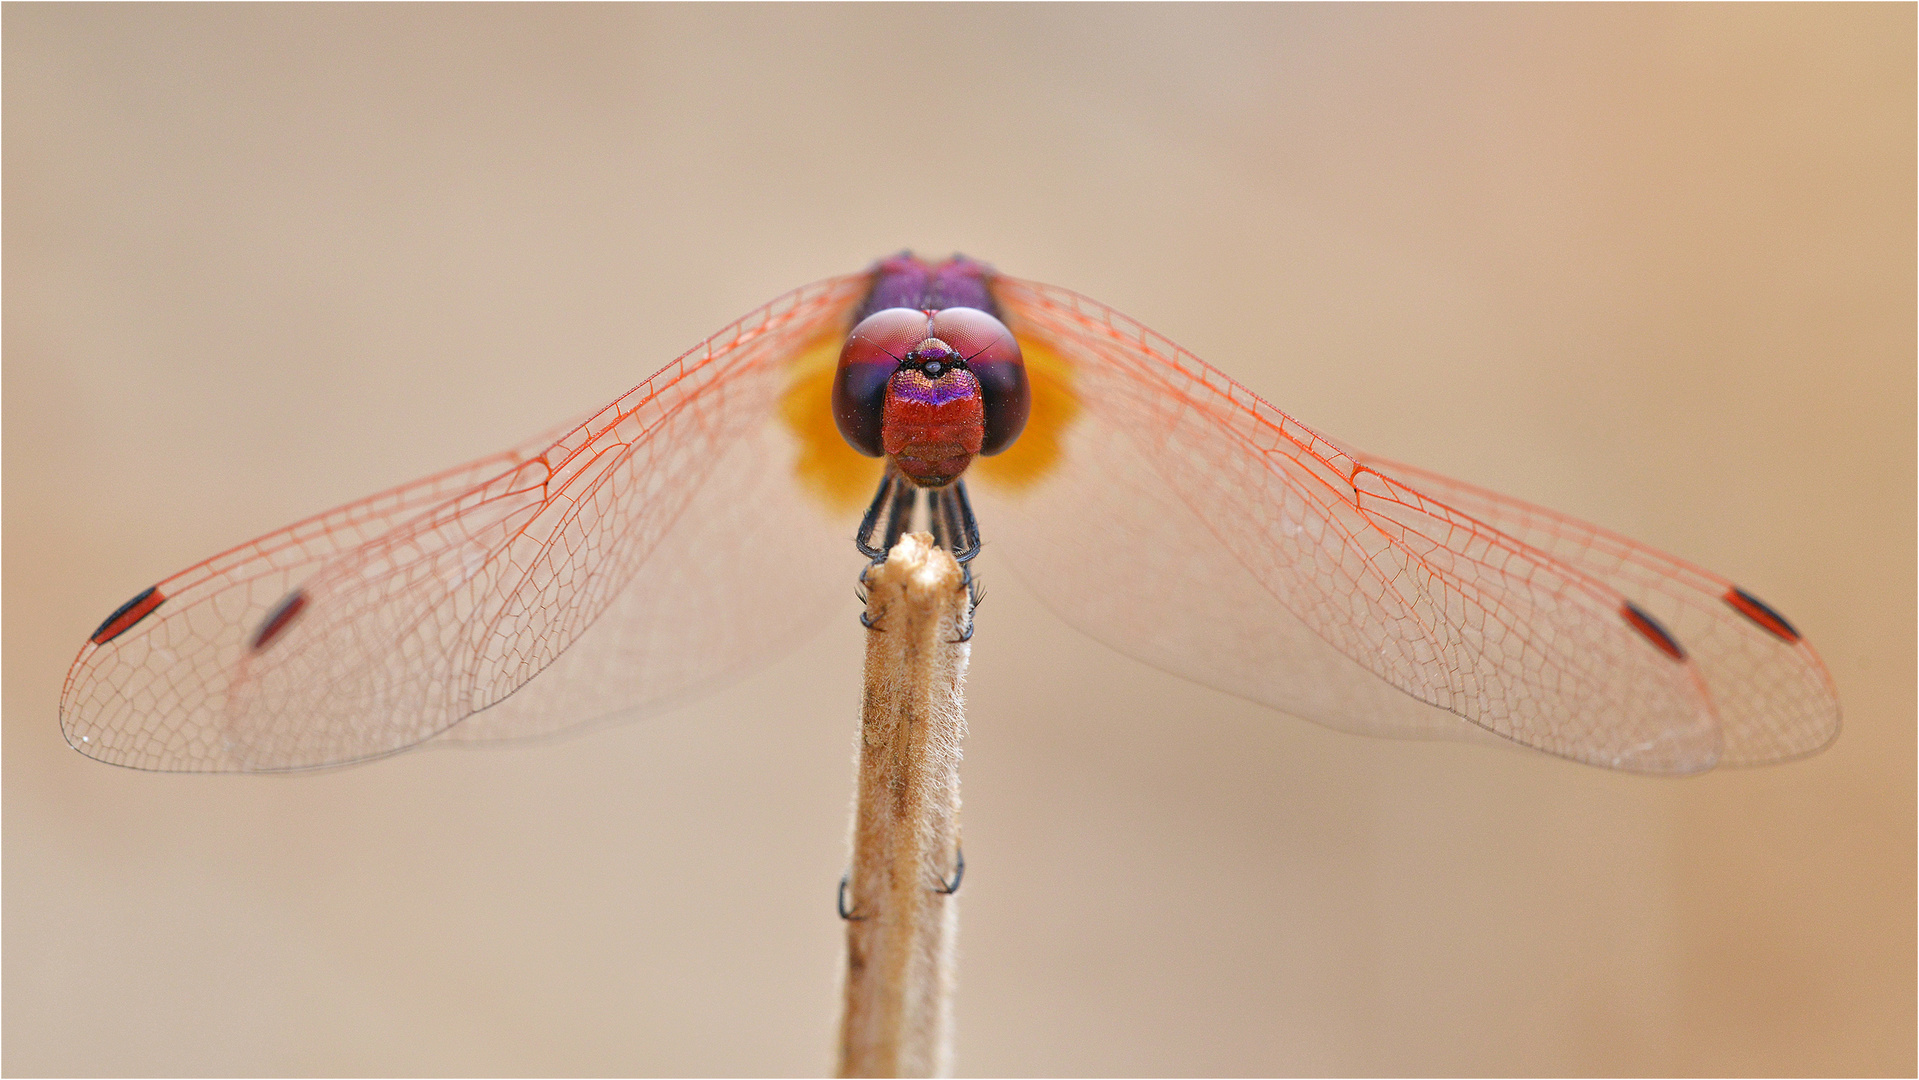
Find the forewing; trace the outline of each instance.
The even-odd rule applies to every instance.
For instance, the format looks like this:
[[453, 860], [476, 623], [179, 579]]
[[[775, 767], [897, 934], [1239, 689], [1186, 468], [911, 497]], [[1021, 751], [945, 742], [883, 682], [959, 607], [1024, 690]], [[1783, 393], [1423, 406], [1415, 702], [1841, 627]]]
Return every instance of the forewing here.
[[1056, 611], [1096, 637], [1159, 666], [1332, 726], [1378, 734], [1460, 734], [1450, 714], [1506, 739], [1581, 761], [1634, 771], [1687, 772], [1710, 767], [1720, 754], [1720, 722], [1696, 664], [1672, 656], [1625, 616], [1627, 597], [1603, 580], [1359, 460], [1173, 344], [1104, 306], [1063, 289], [1001, 278], [995, 290], [1023, 344], [1038, 357], [1033, 378], [1063, 383], [1053, 393], [1070, 401], [1072, 416], [1057, 434], [1056, 458], [1044, 468], [1007, 463], [1012, 482], [995, 484], [991, 468], [981, 472], [982, 527]]
[[[541, 733], [617, 709], [667, 699], [751, 661], [761, 650], [741, 649], [740, 628], [782, 625], [821, 594], [830, 575], [784, 570], [783, 558], [820, 549], [834, 530], [786, 482], [795, 448], [776, 420], [778, 400], [797, 357], [839, 332], [867, 281], [862, 275], [830, 280], [787, 295], [718, 333], [589, 419], [560, 434], [323, 514], [234, 549], [158, 583], [162, 602], [131, 626], [82, 648], [62, 692], [61, 717], [68, 740], [84, 753], [115, 764], [174, 771], [285, 770], [365, 760], [438, 736], [485, 709], [500, 719], [474, 720], [475, 738], [508, 738]], [[603, 675], [598, 686], [538, 694], [536, 708], [503, 708], [529, 680], [575, 652], [574, 670]], [[275, 608], [298, 595], [297, 615], [269, 633]], [[665, 564], [687, 552], [694, 538], [701, 568]], [[648, 656], [621, 655], [649, 642], [660, 646]]]

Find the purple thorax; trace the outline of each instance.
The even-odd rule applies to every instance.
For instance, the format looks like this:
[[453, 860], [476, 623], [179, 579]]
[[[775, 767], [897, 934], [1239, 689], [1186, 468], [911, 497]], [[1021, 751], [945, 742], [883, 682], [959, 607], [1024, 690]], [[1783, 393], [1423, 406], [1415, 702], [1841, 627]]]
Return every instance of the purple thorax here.
[[992, 271], [984, 264], [960, 255], [935, 264], [930, 263], [905, 252], [880, 261], [876, 269], [873, 287], [855, 315], [855, 324], [877, 311], [897, 307], [936, 311], [956, 307], [976, 308], [998, 317], [999, 313], [987, 283]]

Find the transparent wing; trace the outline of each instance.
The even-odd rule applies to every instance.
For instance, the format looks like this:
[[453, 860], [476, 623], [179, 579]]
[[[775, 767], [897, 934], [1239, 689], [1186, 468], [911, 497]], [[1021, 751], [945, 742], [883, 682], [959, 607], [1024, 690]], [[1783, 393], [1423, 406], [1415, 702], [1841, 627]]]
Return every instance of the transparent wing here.
[[780, 423], [779, 404], [797, 365], [814, 352], [836, 354], [848, 315], [868, 284], [857, 274], [797, 290], [728, 327], [584, 422], [561, 433], [303, 521], [167, 578], [105, 623], [74, 660], [60, 700], [63, 731], [77, 750], [112, 764], [173, 771], [252, 771], [308, 768], [374, 758], [459, 729], [459, 738], [494, 739], [537, 735], [617, 710], [670, 699], [764, 658], [846, 583], [806, 560], [842, 550], [852, 524], [832, 522], [792, 483], [795, 437]]
[[1781, 761], [1815, 752], [1834, 740], [1839, 730], [1839, 709], [1832, 679], [1815, 651], [1787, 621], [1730, 580], [1598, 526], [1409, 465], [1366, 456], [1365, 463], [1610, 585], [1660, 621], [1683, 645], [1705, 683], [1720, 720], [1723, 746], [1719, 764], [1749, 765]]
[[[1678, 773], [1799, 752], [1830, 737], [1837, 709], [1809, 648], [1759, 641], [1714, 611], [1718, 635], [1691, 639], [1699, 627], [1665, 601], [1700, 590], [1671, 580], [1676, 561], [1646, 551], [1627, 576], [1603, 572], [1609, 557], [1597, 531], [1553, 515], [1554, 527], [1530, 529], [1422, 473], [1357, 458], [1172, 344], [1112, 310], [1063, 289], [1001, 278], [995, 290], [1029, 356], [1038, 440], [981, 463], [975, 488], [984, 533], [1056, 612], [1092, 636], [1156, 666], [1328, 725], [1373, 734], [1469, 737], [1479, 730], [1582, 762], [1637, 771]], [[1628, 603], [1658, 597], [1661, 605], [1637, 622]], [[1672, 616], [1676, 643], [1655, 624]]]

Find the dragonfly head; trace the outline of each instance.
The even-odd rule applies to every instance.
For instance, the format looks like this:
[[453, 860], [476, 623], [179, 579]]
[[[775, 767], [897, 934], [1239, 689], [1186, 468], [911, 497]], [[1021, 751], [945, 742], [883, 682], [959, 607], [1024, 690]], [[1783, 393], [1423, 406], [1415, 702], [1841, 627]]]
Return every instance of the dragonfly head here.
[[941, 487], [958, 478], [977, 454], [996, 454], [1011, 445], [1025, 425], [1032, 398], [1018, 344], [1004, 324], [991, 314], [974, 308], [918, 309], [899, 307], [874, 312], [853, 329], [843, 349], [833, 388], [835, 422], [850, 445], [866, 456], [888, 456], [909, 479], [924, 487]]

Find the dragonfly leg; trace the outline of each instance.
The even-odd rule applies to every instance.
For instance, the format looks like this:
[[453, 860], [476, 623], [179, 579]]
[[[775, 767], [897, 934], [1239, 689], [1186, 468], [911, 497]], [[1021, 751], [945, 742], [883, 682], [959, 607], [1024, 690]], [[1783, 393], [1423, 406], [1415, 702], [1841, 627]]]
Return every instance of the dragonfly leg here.
[[958, 638], [949, 640], [949, 644], [960, 644], [970, 641], [973, 636], [975, 627], [974, 616], [978, 607], [984, 596], [983, 587], [978, 579], [973, 576], [969, 566], [961, 564], [962, 584], [967, 591], [968, 603], [966, 614], [966, 625]]
[[956, 481], [949, 486], [929, 493], [929, 518], [933, 521], [935, 535], [963, 567], [980, 552], [981, 544], [978, 528], [963, 481]]
[[[868, 599], [866, 573], [885, 562], [888, 554], [910, 523], [918, 490], [889, 464], [874, 497], [864, 515], [855, 541], [857, 549], [869, 558], [869, 564], [861, 573], [855, 594], [864, 606]], [[880, 630], [869, 613], [863, 611], [859, 617], [862, 626], [870, 630]], [[878, 545], [872, 543], [878, 529]], [[885, 516], [883, 526], [880, 519], [883, 512]]]
[[[888, 554], [911, 525], [918, 489], [901, 474], [889, 467], [863, 520], [860, 534], [856, 539], [856, 546], [876, 565], [885, 561]], [[885, 512], [884, 527], [877, 534], [877, 544], [872, 543], [882, 507]]]
[[[870, 590], [867, 584], [867, 575], [873, 568], [883, 564], [883, 557], [873, 561], [861, 571], [856, 589], [856, 596], [864, 608], [869, 604]], [[869, 612], [863, 609], [859, 616], [860, 623], [865, 629], [883, 632], [883, 628], [878, 626], [878, 620]]]
[[[917, 489], [889, 464], [874, 497], [866, 511], [855, 539], [856, 547], [875, 564], [884, 562], [888, 553], [909, 525]], [[883, 530], [880, 525], [882, 512], [885, 516]], [[878, 544], [873, 543], [877, 532]]]
[[949, 640], [948, 644], [961, 644], [970, 641], [974, 633], [974, 625], [971, 616], [971, 607], [969, 607], [969, 614], [966, 628], [962, 631], [959, 637]]
[[847, 896], [850, 874], [843, 873], [838, 890], [837, 910], [840, 917], [847, 921], [864, 921], [866, 917], [853, 915], [848, 905]]
[[971, 573], [970, 562], [982, 548], [978, 528], [963, 482], [957, 482], [945, 488], [929, 492], [928, 516], [937, 542], [952, 553], [962, 570], [963, 584], [968, 592], [967, 625], [961, 636], [950, 643], [957, 644], [970, 640], [973, 633], [972, 617], [983, 595], [978, 580]]
[[[876, 564], [884, 561], [891, 548], [911, 525], [920, 489], [889, 465], [863, 517], [855, 540], [857, 548]], [[981, 551], [979, 528], [963, 481], [956, 481], [947, 487], [926, 491], [926, 512], [929, 528], [939, 545], [948, 549], [963, 567]]]
[[980, 552], [982, 544], [979, 529], [964, 482], [957, 480], [953, 486], [955, 502], [960, 512], [962, 531], [966, 546], [956, 554], [956, 559], [963, 565], [968, 563]]
[[948, 508], [947, 489], [926, 492], [926, 515], [929, 529], [934, 539], [935, 546], [949, 551], [954, 550], [956, 543], [952, 520], [947, 512]]
[[[962, 845], [956, 844], [955, 851], [955, 871], [950, 879], [941, 878], [932, 891], [942, 895], [954, 895], [962, 883], [966, 866]], [[838, 886], [836, 909], [839, 917], [846, 921], [865, 921], [866, 916], [857, 915], [853, 913], [848, 901], [848, 891], [850, 883], [850, 873], [843, 873]]]
[[[983, 598], [983, 591], [968, 566], [982, 546], [977, 522], [963, 481], [956, 481], [944, 488], [925, 490], [925, 513], [928, 527], [938, 546], [949, 551], [960, 565], [969, 600], [967, 628], [955, 643], [969, 641], [972, 635], [972, 615]], [[870, 561], [869, 569], [880, 564], [912, 523], [922, 490], [889, 465], [862, 519], [855, 545]], [[866, 597], [864, 570], [856, 594], [864, 604]], [[867, 629], [876, 629], [874, 621], [864, 612], [859, 620]]]
[[962, 882], [965, 870], [965, 861], [962, 846], [956, 843], [956, 862], [954, 874], [950, 880], [942, 879], [934, 891], [943, 895], [951, 895], [955, 893]]
[[887, 525], [881, 541], [882, 561], [912, 524], [913, 512], [918, 499], [918, 490], [908, 480], [900, 478], [887, 517]]

